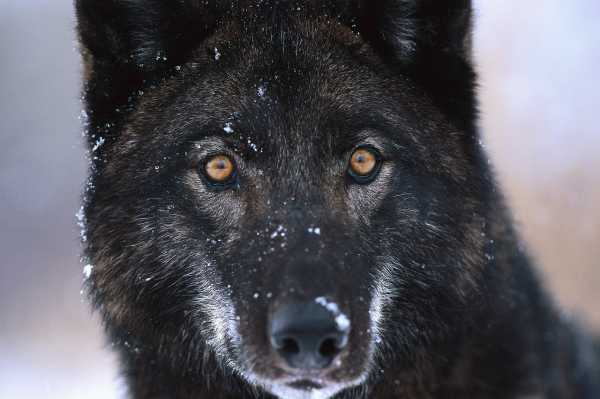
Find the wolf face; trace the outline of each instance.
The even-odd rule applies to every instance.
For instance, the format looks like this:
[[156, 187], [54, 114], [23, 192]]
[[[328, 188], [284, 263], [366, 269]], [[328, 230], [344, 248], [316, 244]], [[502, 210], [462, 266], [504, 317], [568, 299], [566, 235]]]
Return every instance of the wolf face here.
[[[448, 344], [470, 322], [484, 265], [493, 258], [485, 232], [491, 186], [474, 131], [473, 75], [469, 58], [469, 1], [386, 1], [371, 5], [366, 2], [181, 2], [78, 0], [79, 27], [88, 69], [87, 96], [94, 163], [86, 207], [88, 256], [95, 267], [88, 286], [116, 345], [122, 349], [125, 369], [132, 377], [132, 391], [157, 395], [166, 392], [194, 392], [215, 374], [240, 378], [242, 389], [264, 390], [282, 398], [329, 398], [344, 390], [363, 387], [378, 376], [381, 362], [392, 362], [407, 375], [433, 366], [430, 348]], [[164, 388], [134, 382], [143, 372], [139, 364], [151, 364]]]

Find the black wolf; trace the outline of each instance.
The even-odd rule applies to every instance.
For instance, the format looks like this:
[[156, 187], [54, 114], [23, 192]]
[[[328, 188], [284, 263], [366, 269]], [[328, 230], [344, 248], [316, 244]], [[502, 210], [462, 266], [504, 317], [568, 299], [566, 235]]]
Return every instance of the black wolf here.
[[120, 358], [131, 396], [138, 399], [247, 398], [600, 398], [599, 370], [592, 342], [560, 316], [541, 287], [519, 240], [479, 143], [474, 72], [471, 57], [471, 3], [467, 0], [278, 1], [274, 0], [76, 0], [76, 6], [84, 59], [90, 151], [94, 160], [85, 205], [88, 289]]

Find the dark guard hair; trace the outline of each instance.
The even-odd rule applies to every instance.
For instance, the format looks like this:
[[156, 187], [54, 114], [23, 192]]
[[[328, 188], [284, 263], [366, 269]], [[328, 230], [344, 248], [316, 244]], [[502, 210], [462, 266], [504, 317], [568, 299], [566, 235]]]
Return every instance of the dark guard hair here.
[[[273, 397], [288, 398], [598, 398], [597, 367], [590, 340], [559, 317], [543, 290], [516, 235], [479, 142], [476, 126], [475, 76], [471, 59], [471, 2], [464, 0], [293, 1], [275, 0], [76, 0], [79, 33], [86, 67], [85, 78], [91, 174], [85, 197], [85, 255], [89, 260], [87, 288], [119, 355], [132, 397], [142, 399]], [[305, 339], [284, 330], [294, 323], [326, 326], [335, 320], [315, 352], [298, 359]], [[371, 175], [358, 177], [348, 166], [357, 150], [367, 151], [375, 166]], [[218, 156], [221, 170], [232, 168], [229, 180], [212, 182], [205, 168]]]
[[[231, 21], [239, 21], [238, 29], [251, 28], [255, 23], [271, 24], [284, 14], [300, 10], [305, 15], [321, 15], [344, 24], [365, 37], [381, 58], [392, 66], [412, 76], [429, 89], [439, 103], [450, 110], [449, 115], [468, 129], [472, 129], [475, 118], [474, 74], [471, 62], [471, 5], [469, 0], [447, 0], [441, 6], [437, 0], [381, 0], [373, 3], [353, 0], [327, 1], [313, 0], [295, 1], [277, 0], [255, 1], [250, 0], [216, 1], [187, 0], [177, 1], [153, 0], [78, 0], [76, 3], [83, 54], [88, 72], [86, 92], [95, 114], [102, 113], [97, 117], [112, 123], [121, 119], [119, 115], [130, 106], [136, 91], [153, 85], [173, 73], [173, 68], [188, 61], [205, 39]], [[95, 98], [94, 94], [102, 91], [102, 98]], [[102, 90], [92, 89], [101, 84]]]

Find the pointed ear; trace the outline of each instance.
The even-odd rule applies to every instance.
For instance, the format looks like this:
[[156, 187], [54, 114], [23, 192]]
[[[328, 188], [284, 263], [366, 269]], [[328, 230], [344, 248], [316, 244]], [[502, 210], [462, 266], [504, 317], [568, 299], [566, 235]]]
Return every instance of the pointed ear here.
[[471, 57], [472, 1], [466, 0], [361, 0], [360, 25], [361, 32], [385, 60], [404, 73], [410, 75], [426, 89], [438, 106], [445, 110], [458, 126], [468, 131], [474, 131], [473, 122], [476, 118], [475, 75]]
[[367, 0], [362, 3], [362, 24], [363, 33], [398, 61], [407, 64], [413, 63], [423, 56], [431, 57], [435, 55], [457, 57], [468, 60], [471, 52], [471, 21], [472, 9], [471, 0], [387, 0], [371, 1]]
[[[84, 63], [84, 90], [87, 104], [89, 149], [96, 148], [98, 140], [106, 141], [108, 147], [116, 138], [126, 120], [127, 111], [135, 106], [145, 89], [175, 70], [175, 66], [184, 64], [202, 41], [216, 29], [218, 11], [226, 2], [219, 0], [75, 0], [79, 35]], [[102, 148], [95, 153], [98, 165], [102, 165], [101, 156]]]
[[175, 65], [182, 62], [198, 43], [215, 28], [216, 22], [212, 9], [218, 7], [217, 1], [183, 0], [172, 1], [158, 0], [76, 0], [76, 7], [80, 40], [87, 53], [92, 59], [93, 65], [132, 66], [152, 70], [164, 64]]

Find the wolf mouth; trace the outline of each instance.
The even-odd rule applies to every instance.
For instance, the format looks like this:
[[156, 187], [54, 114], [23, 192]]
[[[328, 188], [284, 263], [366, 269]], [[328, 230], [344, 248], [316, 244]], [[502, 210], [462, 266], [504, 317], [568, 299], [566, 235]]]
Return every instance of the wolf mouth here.
[[307, 379], [300, 379], [287, 384], [291, 388], [301, 390], [310, 391], [315, 390], [319, 390], [327, 386], [321, 380]]
[[262, 384], [259, 380], [255, 381], [276, 397], [287, 399], [328, 399], [333, 397], [343, 391], [359, 386], [367, 381], [370, 373], [366, 372], [355, 379], [334, 381], [326, 377], [321, 377], [313, 375], [296, 375], [292, 377], [269, 381], [264, 381], [264, 379]]

